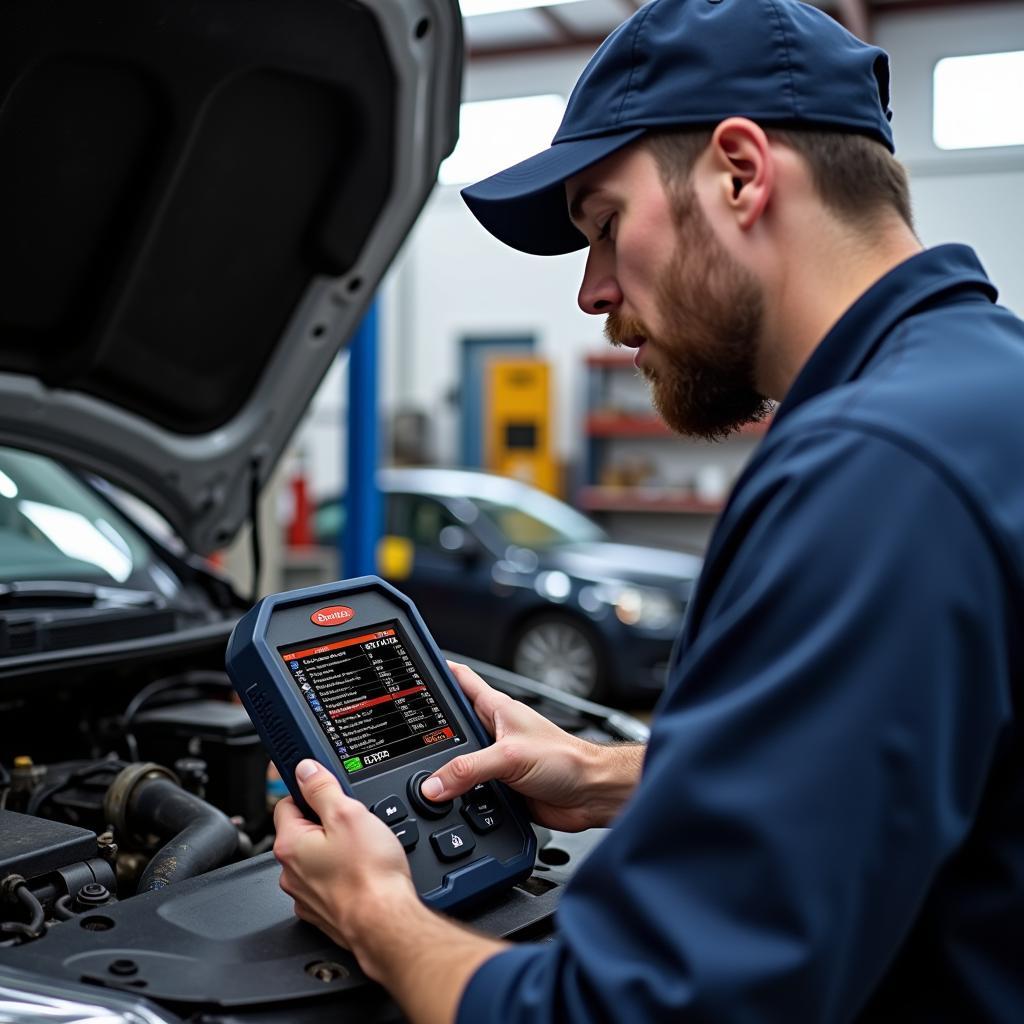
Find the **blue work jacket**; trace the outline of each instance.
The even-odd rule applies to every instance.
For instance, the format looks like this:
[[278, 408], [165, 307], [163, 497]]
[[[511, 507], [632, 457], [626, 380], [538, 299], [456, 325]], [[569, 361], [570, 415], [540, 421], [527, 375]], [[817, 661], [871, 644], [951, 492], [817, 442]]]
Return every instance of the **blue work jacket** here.
[[605, 839], [578, 871], [561, 899], [556, 942], [512, 948], [488, 961], [473, 976], [460, 1006], [460, 1023], [731, 1022], [1024, 1022], [1024, 755], [1021, 736], [1022, 642], [1024, 635], [1024, 324], [995, 303], [995, 291], [969, 248], [948, 245], [915, 256], [882, 278], [845, 313], [804, 366], [720, 517], [658, 710], [639, 788]]

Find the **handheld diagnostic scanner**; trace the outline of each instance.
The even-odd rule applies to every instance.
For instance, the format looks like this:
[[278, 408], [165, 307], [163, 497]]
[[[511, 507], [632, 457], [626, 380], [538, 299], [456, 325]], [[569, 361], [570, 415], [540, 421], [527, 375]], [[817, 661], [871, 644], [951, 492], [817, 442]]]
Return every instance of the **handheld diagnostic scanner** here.
[[435, 803], [421, 796], [420, 783], [451, 758], [487, 745], [492, 741], [453, 677], [413, 603], [379, 577], [369, 576], [265, 597], [237, 623], [227, 647], [227, 671], [264, 744], [294, 799], [309, 819], [317, 819], [303, 799], [294, 774], [297, 763], [309, 756], [334, 773], [342, 787], [391, 827], [407, 852], [414, 883], [425, 903], [445, 910], [510, 885], [531, 873], [537, 843], [519, 798], [498, 783], [483, 783], [455, 801]]

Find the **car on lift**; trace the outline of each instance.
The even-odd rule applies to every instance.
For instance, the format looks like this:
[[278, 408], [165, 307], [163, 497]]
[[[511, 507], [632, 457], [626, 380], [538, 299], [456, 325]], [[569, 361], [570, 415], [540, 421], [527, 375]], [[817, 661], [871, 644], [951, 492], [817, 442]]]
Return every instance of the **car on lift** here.
[[[273, 0], [48, 0], [0, 5], [0, 596], [0, 1017], [13, 1024], [45, 1020], [210, 1024], [398, 1020], [398, 1009], [349, 954], [294, 917], [271, 852], [266, 755], [223, 670], [227, 636], [249, 603], [205, 560], [256, 516], [257, 499], [336, 352], [351, 336], [455, 143], [463, 42], [457, 0], [304, 0], [290, 5]], [[562, 887], [597, 836], [544, 836], [534, 877], [469, 916], [478, 927], [505, 937], [550, 935]], [[642, 739], [636, 720], [482, 665], [490, 679], [583, 736]]]
[[[386, 577], [416, 601], [440, 645], [510, 669], [575, 696], [626, 705], [649, 704], [663, 690], [668, 659], [703, 561], [696, 554], [614, 542], [600, 526], [562, 501], [524, 482], [487, 473], [445, 468], [395, 467], [379, 471], [377, 478], [384, 502], [384, 539], [381, 562]], [[314, 536], [319, 544], [335, 544], [344, 523], [344, 502], [337, 498], [318, 503], [314, 517]]]

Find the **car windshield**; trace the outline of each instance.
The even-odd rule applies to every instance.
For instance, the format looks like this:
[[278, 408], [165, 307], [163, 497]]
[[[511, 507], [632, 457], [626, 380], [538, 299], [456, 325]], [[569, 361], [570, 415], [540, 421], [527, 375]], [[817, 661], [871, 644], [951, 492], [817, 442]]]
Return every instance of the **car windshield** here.
[[516, 504], [475, 497], [471, 499], [482, 515], [492, 522], [511, 544], [536, 549], [571, 543], [588, 543], [606, 540], [607, 536], [601, 528], [564, 503], [541, 492], [525, 489], [517, 497]]
[[0, 583], [40, 580], [81, 582], [107, 586], [152, 586], [154, 568], [149, 548], [143, 538], [128, 522], [61, 465], [47, 457], [0, 447]]

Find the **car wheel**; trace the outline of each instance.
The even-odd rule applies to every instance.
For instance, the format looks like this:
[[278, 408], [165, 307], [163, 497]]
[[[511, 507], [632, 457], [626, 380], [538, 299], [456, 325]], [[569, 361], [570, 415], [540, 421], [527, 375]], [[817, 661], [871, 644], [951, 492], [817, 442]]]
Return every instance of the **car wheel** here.
[[522, 675], [578, 697], [595, 698], [604, 690], [604, 672], [598, 643], [586, 626], [565, 615], [547, 615], [529, 621], [517, 635], [513, 644], [511, 660], [513, 670]]

